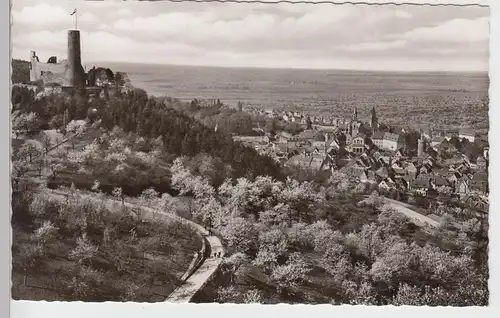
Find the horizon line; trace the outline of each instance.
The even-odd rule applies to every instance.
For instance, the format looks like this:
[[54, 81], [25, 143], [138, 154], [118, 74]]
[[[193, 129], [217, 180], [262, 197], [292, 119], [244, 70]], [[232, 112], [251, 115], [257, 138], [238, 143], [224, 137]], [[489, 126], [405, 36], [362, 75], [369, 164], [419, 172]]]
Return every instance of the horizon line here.
[[422, 69], [417, 69], [413, 70], [407, 69], [365, 69], [324, 67], [326, 68], [302, 67], [297, 67], [289, 66], [285, 67], [271, 66], [248, 66], [240, 65], [236, 66], [218, 65], [192, 64], [175, 64], [171, 63], [147, 62], [112, 61], [103, 60], [99, 61], [95, 60], [84, 63], [81, 63], [85, 65], [95, 63], [131, 64], [144, 65], [168, 66], [191, 67], [218, 68], [230, 68], [253, 69], [285, 70], [300, 70], [323, 71], [341, 71], [364, 72], [397, 72], [406, 73], [410, 72], [431, 73], [431, 72], [438, 73], [484, 73], [489, 74], [489, 70], [454, 70]]
[[[116, 64], [127, 64], [146, 65], [188, 67], [215, 68], [224, 68], [228, 69], [232, 68], [241, 69], [257, 69], [280, 70], [298, 70], [321, 71], [336, 71], [359, 72], [379, 72], [388, 73], [392, 72], [397, 73], [484, 73], [489, 74], [490, 70], [489, 69], [485, 70], [477, 69], [473, 70], [469, 69], [404, 69], [372, 69], [350, 68], [328, 67], [321, 68], [309, 67], [300, 67], [288, 66], [284, 67], [274, 66], [255, 66], [235, 65], [231, 66], [225, 65], [188, 64], [163, 63], [159, 62], [146, 62], [124, 61], [102, 60], [95, 60], [82, 63], [82, 66], [88, 66], [91, 64], [107, 63]], [[28, 59], [11, 57], [12, 61], [13, 59], [29, 62]]]

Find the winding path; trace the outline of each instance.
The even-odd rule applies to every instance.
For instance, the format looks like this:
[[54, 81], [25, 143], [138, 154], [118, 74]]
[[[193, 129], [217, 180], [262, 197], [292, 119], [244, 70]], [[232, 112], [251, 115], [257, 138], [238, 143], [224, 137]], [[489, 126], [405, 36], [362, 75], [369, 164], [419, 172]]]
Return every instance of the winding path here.
[[[206, 253], [198, 260], [199, 264], [193, 268], [189, 268], [185, 275], [187, 279], [167, 297], [166, 302], [183, 303], [189, 302], [199, 290], [203, 288], [211, 277], [216, 271], [221, 263], [224, 255], [224, 248], [218, 236], [210, 235], [205, 228], [198, 224], [174, 214], [170, 214], [162, 211], [145, 206], [125, 201], [124, 203], [126, 207], [141, 209], [147, 212], [143, 217], [148, 218], [152, 218], [156, 215], [181, 222], [192, 227], [201, 234], [206, 243]], [[66, 198], [69, 194], [67, 191], [46, 189], [48, 192], [55, 196]], [[117, 204], [122, 204], [122, 202], [113, 198], [105, 197], [106, 202], [112, 208]], [[98, 201], [99, 199], [90, 194], [80, 193], [79, 195]]]
[[209, 248], [209, 255], [193, 274], [191, 274], [185, 282], [178, 288], [172, 292], [166, 300], [167, 302], [182, 303], [186, 303], [190, 301], [196, 293], [204, 287], [209, 279], [215, 272], [221, 263], [224, 252], [223, 247], [218, 237], [214, 236], [206, 236]]
[[429, 225], [436, 228], [439, 227], [439, 222], [428, 217], [424, 215], [414, 211], [407, 206], [411, 206], [410, 205], [388, 198], [384, 198], [384, 201], [392, 207], [399, 212], [403, 214], [413, 221], [416, 225], [421, 226]]

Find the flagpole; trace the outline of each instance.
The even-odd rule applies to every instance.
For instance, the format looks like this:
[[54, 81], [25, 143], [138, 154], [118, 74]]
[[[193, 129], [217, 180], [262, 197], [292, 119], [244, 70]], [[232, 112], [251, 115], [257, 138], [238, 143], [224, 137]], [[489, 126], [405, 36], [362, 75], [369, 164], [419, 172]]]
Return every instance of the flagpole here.
[[78, 23], [78, 16], [77, 9], [75, 9], [75, 30], [78, 30], [78, 25], [77, 27]]

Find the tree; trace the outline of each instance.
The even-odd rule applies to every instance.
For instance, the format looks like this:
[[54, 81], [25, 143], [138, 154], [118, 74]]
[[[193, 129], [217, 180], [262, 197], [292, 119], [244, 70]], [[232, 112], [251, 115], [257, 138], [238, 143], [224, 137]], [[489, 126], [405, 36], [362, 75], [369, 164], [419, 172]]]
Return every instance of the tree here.
[[384, 198], [379, 195], [377, 191], [373, 191], [367, 198], [363, 200], [358, 203], [359, 206], [370, 206], [376, 209], [380, 208], [383, 204], [384, 202]]
[[347, 280], [342, 283], [342, 288], [345, 299], [346, 297], [346, 301], [352, 305], [377, 305], [376, 297], [376, 291], [372, 285], [368, 281], [363, 281], [358, 284], [358, 283], [348, 280]]
[[256, 245], [258, 234], [253, 223], [241, 217], [234, 217], [229, 219], [227, 223], [221, 230], [222, 236], [227, 243], [229, 247], [233, 248], [238, 251], [248, 254], [252, 254], [256, 249]]
[[37, 268], [43, 259], [43, 245], [39, 242], [31, 242], [22, 246], [19, 256], [20, 261], [23, 267], [24, 271], [23, 285], [26, 286], [27, 284], [27, 279], [30, 271]]
[[374, 280], [384, 282], [390, 286], [408, 277], [412, 276], [412, 268], [418, 257], [414, 250], [403, 241], [392, 246], [381, 255], [377, 257], [370, 270], [370, 274]]
[[159, 193], [153, 188], [151, 187], [149, 188], [144, 190], [141, 194], [139, 198], [141, 202], [141, 205], [149, 207], [155, 206], [157, 205], [157, 201], [159, 197]]
[[401, 213], [395, 210], [392, 206], [388, 204], [384, 204], [384, 205], [380, 207], [380, 213], [377, 218], [378, 223], [382, 225], [382, 230], [387, 233], [396, 234], [402, 234], [408, 227], [410, 223], [407, 217]]
[[63, 115], [59, 114], [56, 114], [51, 118], [49, 122], [49, 126], [51, 129], [55, 129], [57, 132], [62, 126], [63, 128]]
[[52, 140], [44, 131], [40, 139], [41, 144], [43, 147], [45, 151], [45, 154], [47, 154], [49, 150], [53, 145]]
[[22, 160], [17, 159], [12, 162], [12, 170], [11, 175], [12, 173], [12, 178], [16, 185], [18, 185], [20, 180], [30, 171], [30, 165], [26, 163], [26, 162]]
[[84, 132], [86, 127], [86, 123], [83, 121], [77, 121], [73, 120], [69, 122], [66, 127], [66, 131], [70, 133], [78, 134], [78, 135]]
[[227, 287], [220, 287], [216, 290], [217, 298], [218, 302], [222, 303], [231, 302], [235, 302], [235, 298], [236, 299], [241, 295], [235, 290], [234, 286], [229, 286]]
[[87, 266], [82, 266], [77, 276], [72, 278], [68, 285], [72, 291], [72, 293], [74, 300], [82, 301], [83, 300], [93, 300], [96, 294], [98, 286], [103, 283], [104, 279], [103, 274], [99, 271]]
[[306, 128], [307, 130], [311, 130], [313, 128], [312, 126], [312, 122], [310, 117], [308, 116], [306, 120]]
[[27, 140], [21, 147], [19, 150], [19, 156], [23, 157], [24, 156], [28, 157], [28, 162], [30, 162], [36, 157], [42, 154], [43, 150], [43, 146], [42, 145], [39, 141], [35, 140]]
[[15, 130], [23, 131], [26, 133], [30, 132], [37, 128], [38, 128], [39, 123], [39, 119], [40, 120], [37, 114], [33, 112], [27, 113], [19, 113], [17, 112], [13, 114], [12, 127], [12, 129]]
[[234, 281], [235, 276], [237, 276], [238, 271], [240, 267], [249, 262], [249, 259], [246, 254], [245, 254], [241, 252], [238, 252], [234, 254], [223, 260], [222, 265], [223, 271], [224, 271], [230, 275], [230, 280], [232, 284]]
[[272, 208], [259, 213], [259, 218], [260, 222], [267, 226], [281, 225], [286, 224], [289, 218], [288, 212], [292, 208], [287, 204], [279, 203]]
[[87, 237], [87, 233], [83, 233], [81, 237], [77, 238], [76, 244], [77, 243], [76, 247], [69, 252], [69, 257], [76, 260], [80, 264], [84, 264], [88, 261], [95, 257], [98, 251], [98, 247], [90, 242], [90, 241]]
[[295, 135], [303, 131], [303, 127], [299, 124], [295, 122], [291, 122], [285, 126], [284, 130], [289, 133]]
[[392, 300], [392, 304], [399, 306], [403, 305], [412, 306], [420, 306], [429, 305], [426, 302], [421, 288], [404, 283], [399, 285], [398, 290], [396, 294]]
[[122, 201], [122, 206], [124, 206], [124, 201], [125, 195], [124, 197], [123, 191], [121, 187], [115, 187], [112, 192], [112, 195], [116, 198], [120, 199], [121, 203]]
[[306, 275], [312, 270], [299, 253], [292, 253], [284, 265], [279, 265], [274, 268], [272, 272], [271, 277], [278, 285], [278, 292], [282, 292], [286, 288], [295, 287], [301, 282], [305, 279]]
[[288, 232], [288, 240], [291, 247], [299, 248], [308, 250], [314, 247], [314, 233], [310, 230], [310, 226], [306, 223], [302, 223], [294, 223], [291, 228]]
[[256, 289], [252, 289], [243, 294], [243, 302], [248, 304], [253, 303], [261, 303], [262, 299], [261, 292]]

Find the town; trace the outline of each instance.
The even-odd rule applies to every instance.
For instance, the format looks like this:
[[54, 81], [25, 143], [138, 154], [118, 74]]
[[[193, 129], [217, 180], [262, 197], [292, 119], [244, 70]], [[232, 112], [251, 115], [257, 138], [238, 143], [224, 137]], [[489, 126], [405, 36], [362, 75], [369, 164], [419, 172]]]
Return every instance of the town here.
[[488, 211], [488, 176], [487, 171], [489, 162], [487, 136], [482, 136], [469, 129], [451, 130], [429, 130], [417, 132], [413, 144], [409, 144], [406, 137], [411, 130], [403, 128], [390, 128], [378, 121], [374, 106], [366, 120], [362, 120], [355, 107], [351, 118], [340, 118], [312, 116], [299, 112], [251, 109], [246, 111], [286, 125], [290, 124], [298, 126], [295, 134], [286, 131], [266, 132], [260, 127], [254, 129], [257, 136], [234, 135], [233, 139], [255, 149], [263, 155], [269, 155], [284, 166], [297, 166], [304, 169], [344, 173], [370, 188], [392, 196], [400, 200], [415, 195], [432, 199], [438, 202], [454, 198], [485, 213]]

